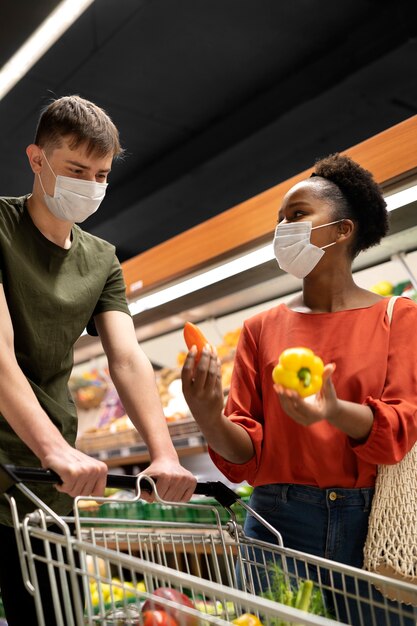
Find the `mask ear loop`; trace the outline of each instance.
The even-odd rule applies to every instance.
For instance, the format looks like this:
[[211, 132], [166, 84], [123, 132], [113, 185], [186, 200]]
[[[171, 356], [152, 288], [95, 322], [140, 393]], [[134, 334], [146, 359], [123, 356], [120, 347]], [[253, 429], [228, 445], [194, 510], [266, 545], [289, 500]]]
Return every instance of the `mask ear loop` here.
[[317, 229], [328, 226], [336, 224], [341, 222], [345, 220], [345, 218], [343, 218], [332, 222], [320, 225], [314, 227], [313, 226], [311, 230]]
[[319, 249], [324, 250], [325, 250], [325, 249], [330, 247], [334, 245], [336, 245], [337, 241], [333, 242], [324, 246], [323, 246]]
[[42, 153], [48, 166], [55, 178], [56, 179], [57, 177], [50, 164], [43, 149], [42, 148]]
[[[57, 178], [49, 162], [43, 149], [42, 148], [42, 153], [48, 166], [55, 178], [55, 181]], [[36, 174], [38, 175], [39, 181], [44, 195], [47, 195], [43, 185], [40, 173]]]
[[[317, 226], [312, 228], [312, 230], [320, 228], [327, 226], [336, 224], [341, 222], [344, 221], [344, 218], [326, 224]], [[334, 245], [336, 245], [337, 241], [335, 241], [331, 243], [324, 246], [320, 247], [321, 250], [324, 250]]]

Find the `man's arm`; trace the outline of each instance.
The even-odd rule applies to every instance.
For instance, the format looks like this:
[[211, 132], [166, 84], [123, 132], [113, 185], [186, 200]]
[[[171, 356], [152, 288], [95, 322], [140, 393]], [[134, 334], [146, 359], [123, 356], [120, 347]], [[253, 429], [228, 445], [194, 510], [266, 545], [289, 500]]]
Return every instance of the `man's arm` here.
[[178, 456], [169, 433], [156, 385], [154, 372], [149, 360], [138, 343], [132, 319], [125, 313], [117, 311], [109, 311], [95, 316], [95, 321], [108, 361], [109, 371], [123, 405], [129, 417], [142, 436], [148, 448], [151, 460], [150, 466], [146, 469], [146, 473], [156, 478], [159, 495], [165, 499], [175, 501], [187, 501], [194, 491], [196, 481], [193, 475], [179, 464]]
[[13, 328], [2, 284], [0, 284], [0, 411], [17, 435], [33, 452], [40, 460], [43, 467], [57, 471], [63, 483], [58, 489], [72, 496], [81, 495], [102, 495], [105, 487], [107, 468], [105, 464], [90, 457], [71, 447], [65, 440], [42, 408], [20, 367], [15, 357]]

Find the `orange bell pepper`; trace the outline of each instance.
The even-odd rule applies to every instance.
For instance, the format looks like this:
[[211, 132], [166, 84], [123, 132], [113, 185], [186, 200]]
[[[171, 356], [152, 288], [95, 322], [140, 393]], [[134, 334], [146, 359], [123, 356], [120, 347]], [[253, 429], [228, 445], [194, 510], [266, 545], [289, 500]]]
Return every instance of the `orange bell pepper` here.
[[187, 346], [189, 350], [195, 345], [197, 349], [197, 353], [195, 357], [195, 362], [197, 363], [201, 356], [202, 351], [205, 346], [209, 343], [205, 336], [197, 326], [190, 322], [186, 322], [184, 326], [183, 332], [185, 341]]

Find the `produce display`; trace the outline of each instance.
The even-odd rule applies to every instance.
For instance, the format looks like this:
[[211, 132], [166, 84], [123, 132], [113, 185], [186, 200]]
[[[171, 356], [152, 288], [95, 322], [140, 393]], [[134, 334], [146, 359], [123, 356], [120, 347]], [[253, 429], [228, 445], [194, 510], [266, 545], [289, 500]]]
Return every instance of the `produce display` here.
[[316, 355], [309, 348], [301, 347], [287, 348], [281, 353], [278, 363], [273, 369], [272, 376], [274, 383], [283, 387], [294, 390], [302, 397], [310, 396], [315, 394], [321, 389], [324, 366], [322, 359]]
[[393, 295], [400, 295], [417, 301], [417, 292], [414, 288], [412, 284], [409, 280], [404, 281], [394, 284], [391, 282], [386, 280], [382, 280], [370, 287], [370, 291], [371, 291], [385, 297]]
[[108, 389], [108, 383], [110, 379], [109, 374], [105, 370], [100, 371], [95, 367], [90, 370], [78, 375], [76, 374], [71, 377], [69, 384], [70, 390], [77, 408], [85, 410], [93, 409], [99, 407], [103, 401]]
[[[77, 448], [88, 454], [94, 454], [103, 450], [119, 448], [127, 449], [143, 441], [126, 413], [110, 377], [107, 367], [95, 367], [79, 374], [76, 367], [69, 383], [71, 393], [80, 415], [80, 432], [77, 442]], [[165, 417], [169, 427], [171, 436], [175, 442], [176, 437], [183, 438], [201, 432], [191, 414], [182, 392], [181, 371], [187, 352], [180, 350], [177, 355], [177, 366], [161, 368], [155, 371], [155, 379]], [[223, 389], [227, 392], [232, 374], [235, 350], [241, 328], [225, 333], [220, 344], [215, 347], [221, 361], [222, 383]], [[188, 321], [184, 328], [184, 335], [190, 346], [196, 345], [200, 353], [203, 346], [208, 342], [198, 327]]]

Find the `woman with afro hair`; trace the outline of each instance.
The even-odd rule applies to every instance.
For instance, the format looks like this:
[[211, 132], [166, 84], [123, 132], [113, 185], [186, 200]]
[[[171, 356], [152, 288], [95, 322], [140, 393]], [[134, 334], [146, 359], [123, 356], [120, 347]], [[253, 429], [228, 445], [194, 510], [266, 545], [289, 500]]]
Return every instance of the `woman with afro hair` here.
[[[379, 243], [388, 231], [388, 216], [382, 192], [370, 173], [346, 156], [334, 154], [317, 162], [311, 177], [293, 186], [284, 197], [274, 237], [275, 254], [280, 268], [303, 280], [302, 293], [289, 301], [258, 314], [245, 321], [237, 348], [229, 396], [224, 410], [220, 374], [220, 364], [215, 351], [205, 350], [196, 368], [194, 363], [195, 349], [190, 349], [182, 372], [183, 390], [191, 411], [207, 440], [212, 460], [232, 483], [245, 481], [254, 486], [250, 506], [280, 532], [286, 547], [357, 567], [363, 566], [363, 551], [378, 464], [397, 464], [417, 441], [417, 369], [415, 364], [417, 349], [417, 304], [406, 298], [396, 300], [390, 324], [387, 310], [389, 299], [359, 287], [352, 276], [352, 262], [359, 253]], [[321, 357], [325, 365], [322, 389], [313, 401], [273, 383], [272, 372], [282, 350], [303, 345]], [[244, 533], [258, 540], [275, 541], [269, 531], [252, 516], [247, 515]]]

